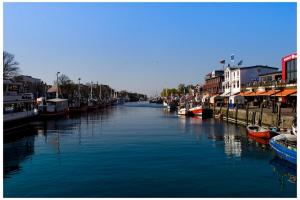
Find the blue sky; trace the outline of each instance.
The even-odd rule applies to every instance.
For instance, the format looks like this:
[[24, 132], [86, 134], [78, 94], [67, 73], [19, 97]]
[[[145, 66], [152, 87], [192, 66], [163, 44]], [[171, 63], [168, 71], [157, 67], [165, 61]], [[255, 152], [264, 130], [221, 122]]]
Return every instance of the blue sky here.
[[243, 59], [243, 66], [261, 64], [281, 68], [280, 61], [282, 57], [296, 51], [296, 3], [4, 3], [4, 50], [14, 54], [20, 65], [23, 74], [41, 78], [49, 84], [54, 82], [56, 71], [66, 74], [75, 81], [80, 77], [84, 83], [92, 81], [110, 85], [114, 88], [140, 92], [152, 95], [159, 92], [164, 87], [177, 87], [178, 83], [193, 84], [204, 82], [204, 75], [215, 69], [223, 68], [219, 62], [222, 58], [229, 61], [231, 53], [235, 54], [236, 61]]

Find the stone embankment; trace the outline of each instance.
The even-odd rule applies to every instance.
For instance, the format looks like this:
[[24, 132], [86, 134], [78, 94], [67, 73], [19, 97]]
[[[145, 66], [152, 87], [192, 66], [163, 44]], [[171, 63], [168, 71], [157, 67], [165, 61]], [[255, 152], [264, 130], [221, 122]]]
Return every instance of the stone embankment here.
[[225, 107], [226, 108], [215, 107], [214, 111], [214, 115], [223, 117], [224, 121], [225, 119], [226, 121], [228, 116], [228, 121], [235, 123], [241, 124], [245, 125], [254, 123], [256, 124], [260, 124], [265, 127], [278, 127], [282, 129], [290, 129], [293, 123], [294, 117], [295, 116], [286, 115], [280, 114], [282, 115], [278, 115], [278, 113], [264, 112], [259, 110], [243, 109], [229, 109]]

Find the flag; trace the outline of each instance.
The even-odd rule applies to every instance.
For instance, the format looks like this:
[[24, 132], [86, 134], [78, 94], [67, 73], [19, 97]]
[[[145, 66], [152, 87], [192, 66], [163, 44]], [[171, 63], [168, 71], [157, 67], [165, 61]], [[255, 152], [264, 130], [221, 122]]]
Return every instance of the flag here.
[[220, 61], [221, 64], [225, 64], [225, 60], [224, 59]]
[[243, 61], [244, 60], [240, 60], [238, 64], [238, 66], [242, 65]]
[[231, 57], [231, 61], [234, 61], [234, 54], [232, 54]]

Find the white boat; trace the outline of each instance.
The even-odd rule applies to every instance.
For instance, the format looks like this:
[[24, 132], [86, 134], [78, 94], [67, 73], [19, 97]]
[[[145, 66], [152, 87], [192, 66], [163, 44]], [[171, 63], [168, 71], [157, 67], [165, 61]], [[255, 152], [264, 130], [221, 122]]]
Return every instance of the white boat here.
[[187, 117], [187, 115], [191, 116], [194, 114], [187, 109], [185, 108], [181, 108], [179, 109], [178, 110], [178, 115], [186, 115]]
[[186, 108], [182, 108], [178, 110], [178, 115], [187, 115], [188, 112]]
[[168, 103], [165, 101], [163, 101], [163, 106], [166, 107], [168, 106]]
[[297, 128], [294, 123], [292, 126], [292, 134], [297, 136]]
[[54, 116], [63, 115], [67, 114], [69, 110], [68, 107], [68, 99], [55, 98], [53, 99], [47, 99], [46, 101], [46, 105], [44, 104], [39, 105], [40, 115], [40, 116], [45, 117], [49, 117]]
[[37, 110], [35, 106], [35, 102], [31, 93], [26, 93], [28, 94], [24, 94], [14, 95], [4, 96], [3, 107], [4, 114], [3, 115], [3, 122], [11, 122], [24, 119], [33, 117], [37, 115], [38, 114]]

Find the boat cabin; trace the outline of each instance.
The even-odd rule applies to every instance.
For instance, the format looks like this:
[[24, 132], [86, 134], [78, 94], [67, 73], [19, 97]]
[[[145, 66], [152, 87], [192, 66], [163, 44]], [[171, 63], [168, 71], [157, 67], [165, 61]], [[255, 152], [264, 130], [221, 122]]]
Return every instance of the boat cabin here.
[[67, 111], [68, 109], [68, 100], [66, 99], [54, 98], [56, 99], [50, 99], [46, 100], [46, 103], [47, 107], [46, 111], [51, 113], [62, 112]]

